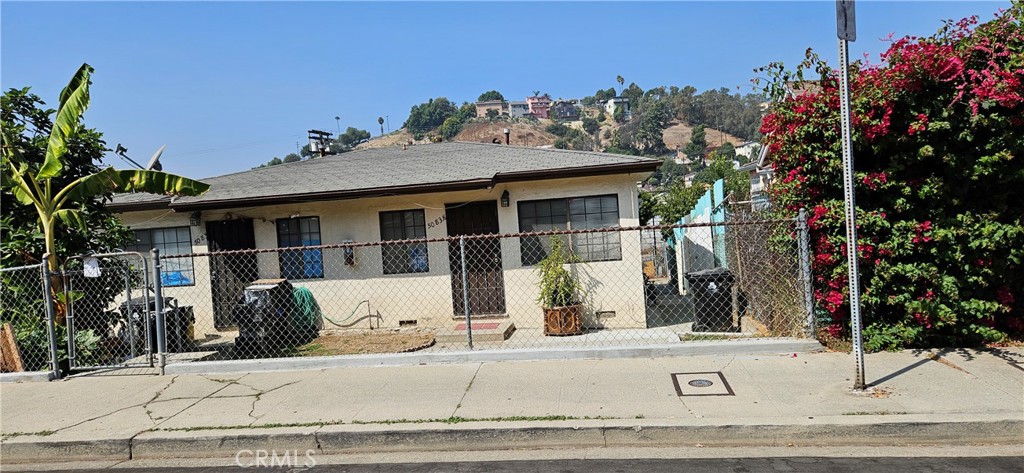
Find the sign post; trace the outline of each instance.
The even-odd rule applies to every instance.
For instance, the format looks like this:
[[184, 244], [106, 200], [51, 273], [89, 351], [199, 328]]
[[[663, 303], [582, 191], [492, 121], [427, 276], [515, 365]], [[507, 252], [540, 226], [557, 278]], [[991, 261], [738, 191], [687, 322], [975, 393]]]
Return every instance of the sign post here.
[[849, 90], [849, 74], [848, 41], [856, 41], [856, 32], [854, 0], [836, 0], [837, 28], [837, 35], [839, 39], [839, 57], [840, 67], [839, 82], [843, 165], [845, 217], [847, 240], [848, 277], [850, 298], [850, 314], [855, 362], [855, 374], [854, 389], [862, 391], [865, 387], [864, 363], [859, 294], [859, 281], [855, 201], [854, 197], [853, 162], [851, 138], [851, 114]]

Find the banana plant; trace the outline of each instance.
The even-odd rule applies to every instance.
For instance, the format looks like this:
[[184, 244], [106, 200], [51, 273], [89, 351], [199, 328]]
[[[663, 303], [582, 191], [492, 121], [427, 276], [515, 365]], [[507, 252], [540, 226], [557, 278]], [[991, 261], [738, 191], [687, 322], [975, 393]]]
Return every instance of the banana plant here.
[[83, 64], [62, 91], [52, 128], [48, 137], [43, 163], [36, 169], [27, 162], [10, 133], [10, 127], [2, 123], [2, 168], [3, 186], [11, 192], [19, 203], [35, 207], [39, 217], [39, 225], [45, 237], [45, 247], [49, 257], [47, 264], [52, 272], [57, 270], [57, 260], [55, 241], [55, 227], [58, 222], [84, 231], [86, 222], [81, 210], [82, 204], [100, 195], [111, 192], [142, 192], [175, 196], [192, 196], [204, 194], [209, 188], [208, 184], [176, 175], [152, 170], [119, 170], [109, 167], [96, 173], [78, 178], [60, 189], [55, 189], [51, 180], [61, 175], [64, 167], [63, 158], [68, 151], [68, 142], [79, 128], [81, 118], [90, 103], [89, 85], [93, 67]]

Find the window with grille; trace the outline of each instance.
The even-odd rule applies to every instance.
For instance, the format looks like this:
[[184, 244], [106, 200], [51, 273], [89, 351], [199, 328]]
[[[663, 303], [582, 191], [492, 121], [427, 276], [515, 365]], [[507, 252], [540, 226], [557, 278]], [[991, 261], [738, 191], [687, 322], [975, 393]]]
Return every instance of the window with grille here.
[[[557, 230], [575, 230], [614, 227], [619, 226], [619, 217], [617, 195], [608, 195], [527, 201], [518, 202], [519, 231], [524, 232], [531, 232]], [[550, 238], [561, 238], [574, 255], [585, 261], [609, 261], [621, 259], [620, 233], [616, 232], [600, 232], [568, 235], [548, 236], [530, 236], [520, 238], [521, 248], [521, 263], [526, 266], [535, 265], [546, 257], [550, 248]]]
[[[429, 263], [428, 248], [425, 242], [413, 243], [384, 243], [381, 248], [384, 274], [420, 273], [429, 271]], [[404, 240], [426, 238], [426, 232], [425, 215], [423, 209], [379, 212], [381, 241]]]
[[[159, 249], [161, 256], [183, 255], [192, 253], [192, 245], [189, 226], [177, 227], [134, 230], [134, 243], [129, 245], [127, 249], [147, 255], [154, 248]], [[162, 263], [161, 274], [161, 285], [168, 287], [194, 285], [194, 270], [192, 257], [163, 259]]]
[[[320, 226], [319, 217], [299, 217], [280, 219], [276, 220], [278, 248], [295, 248], [309, 246], [316, 246], [321, 244]], [[324, 272], [321, 249], [311, 249], [307, 250], [293, 249], [278, 252], [281, 277], [289, 279], [315, 279], [324, 277]]]

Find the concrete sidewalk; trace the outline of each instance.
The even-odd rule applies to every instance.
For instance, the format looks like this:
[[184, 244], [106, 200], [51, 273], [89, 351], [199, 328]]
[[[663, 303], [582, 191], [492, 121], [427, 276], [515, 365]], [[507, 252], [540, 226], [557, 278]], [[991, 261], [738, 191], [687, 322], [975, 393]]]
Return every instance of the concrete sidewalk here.
[[871, 354], [866, 357], [867, 378], [874, 387], [866, 393], [851, 392], [853, 369], [851, 355], [832, 353], [667, 357], [627, 359], [476, 362], [441, 365], [334, 368], [304, 371], [138, 376], [84, 376], [55, 382], [0, 385], [0, 450], [3, 462], [204, 457], [232, 458], [240, 449], [315, 451], [325, 455], [342, 453], [621, 446], [709, 446], [977, 444], [1024, 444], [1024, 348], [988, 351], [968, 350]]

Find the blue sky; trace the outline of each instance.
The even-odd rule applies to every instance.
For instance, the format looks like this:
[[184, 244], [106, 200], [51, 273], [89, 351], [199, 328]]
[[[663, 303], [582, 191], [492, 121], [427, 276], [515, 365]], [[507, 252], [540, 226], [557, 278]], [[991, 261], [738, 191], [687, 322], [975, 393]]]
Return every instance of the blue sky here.
[[[341, 116], [341, 129], [351, 125], [378, 134], [377, 116], [387, 116], [392, 130], [401, 126], [412, 105], [440, 95], [458, 102], [475, 99], [483, 90], [498, 89], [509, 99], [520, 99], [536, 89], [564, 98], [592, 95], [596, 89], [616, 86], [616, 74], [647, 89], [659, 85], [693, 85], [700, 90], [722, 87], [748, 92], [754, 68], [778, 60], [795, 65], [810, 46], [833, 64], [837, 55], [834, 1], [774, 2], [540, 3], [536, 2], [376, 3], [303, 2], [151, 3], [134, 2], [28, 3], [4, 1], [0, 6], [0, 85], [5, 88], [29, 86], [53, 107], [60, 89], [83, 61], [95, 66], [92, 103], [85, 122], [103, 132], [110, 148], [121, 142], [136, 160], [144, 160], [162, 144], [169, 145], [162, 160], [165, 170], [193, 177], [205, 177], [243, 170], [294, 151], [311, 127], [336, 132], [335, 116]], [[889, 2], [857, 1], [858, 41], [852, 44], [851, 57], [882, 52], [887, 35], [927, 35], [935, 32], [943, 19], [977, 15], [986, 20], [1010, 2]], [[122, 168], [125, 164], [111, 155], [106, 162]]]

